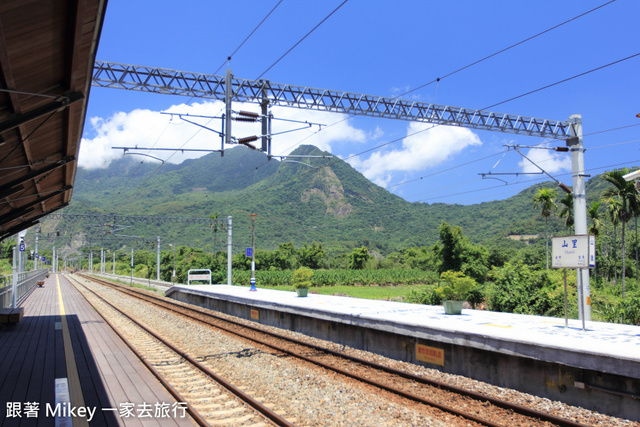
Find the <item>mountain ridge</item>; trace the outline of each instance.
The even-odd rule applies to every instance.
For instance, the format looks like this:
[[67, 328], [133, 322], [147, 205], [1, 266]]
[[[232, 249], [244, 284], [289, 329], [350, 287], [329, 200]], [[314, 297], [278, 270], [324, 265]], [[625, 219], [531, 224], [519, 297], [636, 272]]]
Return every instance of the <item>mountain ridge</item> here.
[[[371, 182], [347, 163], [313, 146], [304, 145], [297, 148], [290, 158], [280, 161], [244, 147], [237, 147], [226, 151], [224, 157], [213, 153], [175, 165], [142, 164], [134, 168], [138, 162], [120, 160], [108, 171], [89, 171], [79, 168], [72, 203], [65, 211], [76, 214], [86, 211], [119, 213], [125, 215], [147, 215], [207, 217], [217, 213], [220, 217], [233, 216], [234, 230], [244, 245], [250, 224], [249, 214], [257, 214], [256, 235], [264, 249], [275, 249], [279, 244], [291, 241], [298, 246], [315, 241], [332, 248], [347, 248], [365, 245], [385, 253], [405, 247], [431, 245], [437, 241], [439, 224], [443, 221], [460, 226], [472, 242], [483, 243], [506, 238], [508, 234], [536, 234], [544, 231], [544, 221], [532, 205], [533, 194], [540, 187], [551, 186], [549, 182], [534, 185], [507, 199], [468, 205], [432, 204], [406, 201]], [[183, 244], [209, 239], [195, 226], [167, 226], [163, 230], [164, 238]], [[565, 230], [560, 219], [549, 220], [550, 232]], [[136, 226], [137, 233], [158, 234], [149, 226]], [[314, 158], [292, 156], [319, 156]]]

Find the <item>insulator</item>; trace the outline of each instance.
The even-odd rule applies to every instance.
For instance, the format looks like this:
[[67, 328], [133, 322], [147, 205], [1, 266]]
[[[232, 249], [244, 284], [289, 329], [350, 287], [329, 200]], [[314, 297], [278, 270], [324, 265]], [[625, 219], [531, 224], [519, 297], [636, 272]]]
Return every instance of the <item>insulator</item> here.
[[559, 147], [555, 147], [555, 151], [560, 152], [567, 152], [569, 151], [569, 147], [563, 146], [565, 147], [561, 146]]
[[241, 122], [255, 122], [259, 121], [255, 118], [247, 117], [234, 117], [233, 120]]
[[254, 135], [255, 136], [252, 136], [241, 138], [238, 139], [238, 143], [242, 144], [246, 144], [250, 142], [257, 141], [258, 139], [258, 137]]
[[237, 113], [242, 116], [251, 117], [256, 119], [260, 117], [261, 116], [257, 113], [246, 111], [242, 111], [242, 110]]
[[564, 191], [569, 194], [572, 194], [572, 190], [567, 186], [563, 183], [559, 183], [558, 186]]

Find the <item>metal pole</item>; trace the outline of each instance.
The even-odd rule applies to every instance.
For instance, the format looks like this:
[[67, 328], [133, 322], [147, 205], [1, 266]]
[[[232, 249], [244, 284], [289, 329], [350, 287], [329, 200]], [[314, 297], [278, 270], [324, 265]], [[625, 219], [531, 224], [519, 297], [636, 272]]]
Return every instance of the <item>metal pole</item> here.
[[255, 218], [258, 216], [255, 214], [250, 214], [251, 220], [252, 242], [252, 246], [251, 244], [252, 249], [251, 270], [251, 274], [250, 285], [251, 283], [250, 291], [257, 291], [255, 284], [256, 284], [255, 275]]
[[[578, 270], [577, 275], [578, 285], [578, 289], [579, 291], [582, 287], [583, 289], [582, 283], [580, 283], [582, 276], [580, 269], [576, 269]], [[579, 302], [579, 308], [583, 313], [585, 309], [584, 304], [584, 299], [579, 299], [578, 304]], [[586, 329], [585, 324], [585, 316], [582, 316], [582, 327], [583, 331]]]
[[261, 128], [262, 138], [261, 136], [262, 151], [268, 154], [268, 159], [270, 159], [270, 136], [268, 122], [269, 118], [268, 113], [269, 100], [267, 96], [267, 89], [265, 85], [262, 92], [261, 111]]
[[[572, 165], [572, 178], [574, 201], [574, 223], [576, 235], [584, 235], [588, 234], [587, 225], [587, 215], [584, 164], [584, 153], [582, 131], [582, 122], [581, 115], [571, 115], [569, 121], [571, 124], [570, 130], [571, 136], [566, 142], [571, 151]], [[580, 314], [580, 318], [584, 321], [591, 321], [590, 290], [589, 269], [578, 269], [577, 273], [580, 277], [578, 290]]]
[[232, 116], [232, 80], [233, 76], [231, 70], [227, 68], [225, 78], [225, 121], [226, 119], [225, 128], [225, 144], [230, 144], [231, 140], [232, 126], [231, 128]]
[[102, 275], [105, 271], [105, 257], [104, 248], [101, 248], [100, 268], [100, 272]]
[[34, 269], [36, 270], [38, 269], [39, 255], [38, 251], [39, 237], [39, 230], [36, 230], [35, 244], [34, 263]]
[[565, 324], [565, 328], [569, 327], [568, 326], [568, 310], [567, 306], [568, 306], [567, 285], [567, 273], [566, 268], [563, 269], [564, 277], [564, 298]]
[[115, 277], [116, 271], [116, 253], [114, 250], [113, 257], [113, 262], [112, 264], [113, 274]]
[[131, 254], [131, 276], [130, 283], [132, 287], [132, 282], [134, 266], [134, 250], [132, 247]]
[[17, 262], [18, 246], [13, 246], [13, 264], [12, 268], [13, 272], [12, 289], [12, 303], [11, 308], [16, 308], [16, 297], [17, 287], [18, 275]]
[[161, 237], [157, 236], [157, 275], [156, 280], [160, 281], [160, 238]]
[[172, 280], [172, 284], [175, 284], [176, 269], [175, 266], [176, 257], [175, 246], [175, 242], [172, 246], [173, 250], [173, 261]]
[[230, 287], [232, 284], [232, 216], [227, 216], [228, 224], [228, 234], [227, 255], [227, 283]]

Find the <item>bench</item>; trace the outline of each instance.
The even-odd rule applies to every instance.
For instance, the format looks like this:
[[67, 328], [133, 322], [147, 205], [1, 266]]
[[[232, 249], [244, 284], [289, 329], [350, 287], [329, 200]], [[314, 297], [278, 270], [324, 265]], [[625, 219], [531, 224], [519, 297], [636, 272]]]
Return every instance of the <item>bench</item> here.
[[11, 324], [18, 323], [22, 318], [24, 314], [24, 307], [19, 307], [17, 308], [4, 308], [0, 309], [0, 324], [7, 324], [7, 323]]

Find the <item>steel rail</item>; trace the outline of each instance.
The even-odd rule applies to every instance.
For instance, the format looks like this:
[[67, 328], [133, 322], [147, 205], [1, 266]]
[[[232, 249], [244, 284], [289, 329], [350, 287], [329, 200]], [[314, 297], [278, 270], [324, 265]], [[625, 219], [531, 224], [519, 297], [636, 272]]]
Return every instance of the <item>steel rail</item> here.
[[[192, 407], [188, 403], [176, 389], [167, 382], [164, 378], [142, 355], [125, 336], [121, 334], [112, 322], [110, 321], [97, 310], [96, 311], [98, 314], [112, 330], [129, 348], [143, 364], [178, 402], [186, 403], [188, 405], [186, 410], [189, 414], [199, 426], [209, 426], [209, 423]], [[69, 280], [74, 282], [78, 285], [82, 286], [89, 291], [92, 292], [92, 291], [72, 277], [66, 276]], [[101, 297], [94, 293], [96, 296], [104, 301]], [[88, 303], [93, 306], [87, 299]]]
[[[511, 410], [522, 415], [550, 422], [562, 427], [588, 427], [583, 424], [550, 414], [451, 385], [435, 380], [433, 380], [335, 351], [321, 346], [309, 343], [228, 319], [206, 312], [197, 307], [187, 308], [165, 298], [161, 298], [137, 292], [117, 284], [90, 276], [80, 275], [84, 277], [115, 288], [132, 296], [146, 301], [153, 300], [158, 301], [153, 303], [165, 309], [173, 311], [192, 319], [277, 350], [355, 379], [404, 397], [460, 416], [488, 426], [501, 427], [501, 425], [449, 407], [428, 400], [423, 398], [368, 379], [296, 353], [278, 347], [256, 338], [250, 338], [228, 328], [206, 322], [185, 312], [190, 311], [249, 330], [319, 351], [388, 373], [475, 399], [479, 401], [485, 401], [501, 408]], [[168, 304], [179, 309], [166, 307]]]
[[[78, 282], [76, 282], [86, 289], [112, 308], [120, 313], [163, 344], [184, 359], [235, 395], [244, 402], [277, 425], [283, 427], [295, 427], [285, 419], [260, 402], [244, 392], [223, 378], [216, 374], [208, 368], [157, 334], [138, 322], [127, 314], [122, 311], [92, 290]], [[80, 276], [96, 282], [102, 282], [90, 276], [80, 275]]]

